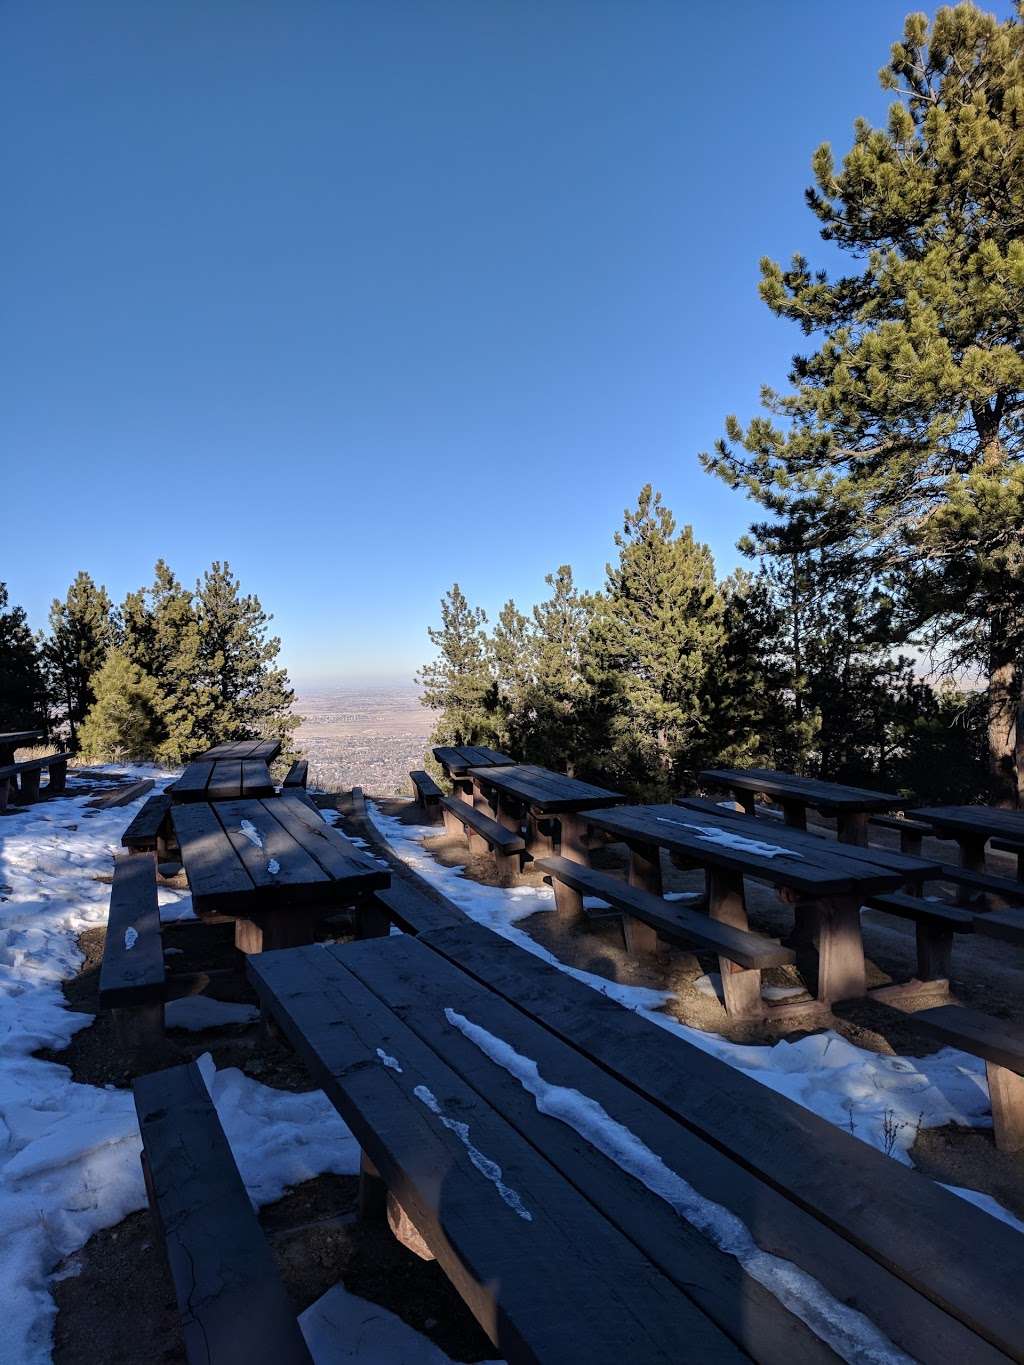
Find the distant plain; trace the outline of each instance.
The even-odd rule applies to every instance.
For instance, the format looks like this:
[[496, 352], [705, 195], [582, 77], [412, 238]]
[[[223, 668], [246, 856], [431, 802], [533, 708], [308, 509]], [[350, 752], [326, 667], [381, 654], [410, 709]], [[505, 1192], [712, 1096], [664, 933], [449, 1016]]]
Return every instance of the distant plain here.
[[419, 703], [419, 689], [413, 684], [370, 684], [313, 685], [298, 690], [294, 709], [304, 720], [296, 735], [296, 744], [310, 761], [310, 782], [327, 790], [348, 790], [354, 785], [362, 786], [367, 793], [379, 795], [398, 794], [409, 790], [408, 771], [421, 766], [433, 722], [432, 714]]

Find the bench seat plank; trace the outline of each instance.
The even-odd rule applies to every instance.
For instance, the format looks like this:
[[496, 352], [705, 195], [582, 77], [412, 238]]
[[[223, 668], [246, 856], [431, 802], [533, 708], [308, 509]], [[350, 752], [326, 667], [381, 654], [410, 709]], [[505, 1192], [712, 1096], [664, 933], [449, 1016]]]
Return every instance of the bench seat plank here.
[[781, 1095], [711, 1057], [662, 1028], [530, 954], [511, 954], [507, 943], [480, 926], [468, 924], [424, 935], [423, 941], [472, 974], [685, 1124], [845, 1237], [851, 1243], [1014, 1360], [1024, 1361], [1024, 1301], [1019, 1293], [1020, 1234]]
[[404, 878], [394, 876], [388, 889], [374, 892], [374, 899], [384, 910], [390, 920], [406, 934], [416, 935], [467, 921], [464, 913], [451, 903], [440, 904]]
[[794, 951], [752, 931], [743, 930], [713, 919], [706, 913], [672, 902], [587, 866], [561, 857], [549, 857], [537, 860], [534, 866], [583, 894], [596, 896], [654, 928], [660, 936], [717, 953], [747, 969], [761, 968], [792, 963], [795, 959]]
[[165, 991], [165, 971], [158, 903], [155, 859], [140, 855], [120, 854], [116, 857], [99, 985], [99, 1002], [101, 1009], [141, 1005], [163, 1000]]
[[1024, 1027], [959, 1005], [944, 1005], [915, 1012], [911, 1017], [912, 1022], [942, 1041], [1024, 1076]]
[[974, 931], [977, 917], [966, 909], [943, 902], [928, 900], [903, 893], [896, 893], [872, 895], [865, 899], [865, 906], [919, 923], [929, 923], [947, 928], [957, 933], [969, 933]]
[[133, 818], [122, 836], [121, 842], [123, 847], [148, 849], [155, 847], [157, 839], [166, 826], [172, 802], [169, 794], [161, 793], [149, 797]]
[[987, 892], [1001, 896], [1013, 902], [1024, 902], [1024, 883], [994, 874], [973, 871], [952, 865], [943, 864], [933, 879], [952, 883], [957, 886], [981, 892]]
[[440, 805], [465, 826], [469, 826], [492, 846], [504, 854], [513, 854], [524, 850], [526, 846], [524, 838], [519, 834], [506, 828], [488, 816], [482, 811], [454, 798], [443, 797]]
[[691, 1358], [717, 1363], [747, 1358], [524, 1140], [333, 956], [318, 946], [250, 958], [249, 975], [265, 1006], [271, 1010], [475, 1316], [508, 1360], [621, 1365], [626, 1359], [677, 1364], [685, 1348]]
[[988, 936], [1024, 946], [1024, 908], [1009, 910], [1001, 910], [976, 916], [975, 921], [976, 931]]
[[305, 789], [307, 785], [309, 764], [307, 759], [298, 759], [291, 766], [282, 783], [284, 788], [298, 788]]
[[170, 787], [175, 802], [202, 801], [206, 799], [207, 788], [215, 766], [212, 761], [196, 761], [188, 765], [182, 774]]
[[430, 774], [424, 770], [412, 770], [409, 775], [415, 789], [421, 798], [441, 799], [444, 795], [443, 791]]
[[166, 1242], [167, 1256], [182, 1318], [182, 1331], [188, 1361], [197, 1365], [230, 1365], [242, 1361], [272, 1361], [277, 1365], [311, 1365], [311, 1358], [268, 1245], [261, 1230], [199, 1068], [193, 1063], [139, 1077], [134, 1083], [135, 1104], [144, 1146], [148, 1192]]

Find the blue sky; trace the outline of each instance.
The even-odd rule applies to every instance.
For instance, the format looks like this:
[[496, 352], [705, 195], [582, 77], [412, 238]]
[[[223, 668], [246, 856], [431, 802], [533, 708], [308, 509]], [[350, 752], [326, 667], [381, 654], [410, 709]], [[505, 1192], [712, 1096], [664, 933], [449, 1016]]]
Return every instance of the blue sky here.
[[214, 558], [226, 558], [272, 613], [296, 680], [407, 676], [429, 651], [425, 631], [453, 579], [492, 614], [510, 594], [525, 607], [544, 593], [543, 574], [568, 561], [584, 583], [598, 586], [623, 509], [648, 480], [711, 547], [724, 574], [754, 509], [700, 470], [696, 456], [719, 435], [725, 413], [751, 414], [761, 382], [781, 383], [800, 335], [768, 314], [755, 293], [761, 254], [828, 259], [803, 200], [811, 152], [823, 138], [845, 151], [854, 116], [885, 117], [876, 75], [911, 6], [906, 0], [784, 0], [697, 6], [681, 0], [471, 0], [70, 4], [10, 0], [0, 14], [4, 294], [0, 338], [4, 532], [0, 574], [36, 625], [78, 568], [87, 568], [117, 596], [146, 581], [158, 555], [189, 580]]

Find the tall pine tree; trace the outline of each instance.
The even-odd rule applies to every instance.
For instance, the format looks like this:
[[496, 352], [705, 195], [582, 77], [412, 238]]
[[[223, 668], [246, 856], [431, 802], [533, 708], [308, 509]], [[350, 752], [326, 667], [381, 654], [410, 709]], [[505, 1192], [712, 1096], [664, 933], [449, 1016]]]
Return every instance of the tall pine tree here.
[[456, 582], [441, 601], [441, 626], [428, 628], [428, 635], [437, 652], [436, 657], [420, 669], [416, 679], [421, 688], [423, 705], [440, 713], [431, 737], [435, 744], [493, 744], [499, 739], [499, 721], [496, 702], [496, 690], [489, 660], [489, 644], [485, 627], [487, 618], [483, 609], [471, 606]]
[[689, 525], [677, 534], [673, 515], [649, 485], [641, 491], [635, 511], [625, 511], [623, 529], [615, 538], [619, 551], [618, 562], [607, 566], [607, 584], [595, 616], [594, 637], [599, 671], [613, 698], [612, 763], [619, 779], [639, 791], [666, 795], [692, 781], [712, 743], [710, 681], [719, 663], [724, 638], [722, 598], [716, 582], [713, 559], [707, 546], [696, 541]]
[[78, 729], [95, 699], [94, 681], [116, 636], [116, 624], [111, 602], [105, 587], [98, 586], [87, 572], [80, 571], [63, 599], [53, 599], [49, 616], [49, 635], [40, 643], [51, 696], [58, 707], [60, 718], [68, 724], [71, 748], [76, 750]]
[[20, 606], [9, 606], [9, 595], [6, 583], [0, 582], [0, 731], [46, 728], [48, 719], [46, 681], [37, 643], [28, 625], [25, 612]]
[[89, 759], [105, 761], [145, 760], [153, 757], [158, 720], [157, 711], [157, 686], [153, 678], [129, 660], [123, 650], [115, 647], [109, 650], [104, 663], [94, 679], [95, 699], [79, 730], [80, 751]]
[[806, 548], [832, 547], [838, 577], [882, 577], [903, 606], [904, 632], [919, 632], [962, 663], [980, 666], [987, 675], [990, 785], [994, 799], [1012, 805], [1019, 797], [1015, 750], [1024, 657], [1024, 25], [963, 4], [939, 10], [929, 31], [926, 15], [910, 15], [880, 79], [896, 96], [885, 129], [857, 120], [852, 147], [838, 169], [829, 144], [820, 145], [812, 160], [815, 184], [806, 194], [822, 234], [858, 262], [853, 272], [832, 279], [796, 254], [789, 268], [763, 259], [760, 293], [771, 310], [816, 338], [817, 349], [794, 358], [788, 393], [761, 391], [767, 413], [745, 428], [733, 417], [705, 466], [759, 499], [775, 519], [757, 530], [763, 540], [797, 523]]

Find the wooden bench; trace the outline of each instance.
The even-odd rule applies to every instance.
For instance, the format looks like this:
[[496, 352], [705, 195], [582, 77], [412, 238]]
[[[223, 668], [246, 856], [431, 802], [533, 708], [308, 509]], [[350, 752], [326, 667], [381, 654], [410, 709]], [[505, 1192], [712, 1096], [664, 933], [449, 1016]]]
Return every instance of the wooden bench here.
[[110, 809], [120, 807], [131, 803], [150, 792], [154, 785], [154, 779], [141, 779], [106, 792], [101, 795], [92, 798], [85, 804], [91, 809]]
[[387, 890], [377, 891], [355, 910], [359, 937], [363, 938], [387, 935], [393, 923], [404, 933], [414, 935], [435, 931], [455, 923], [467, 923], [467, 917], [451, 902], [440, 903], [408, 880], [396, 876]]
[[958, 1005], [947, 1005], [916, 1012], [908, 1016], [912, 1023], [942, 1041], [985, 1060], [993, 1117], [995, 1144], [1001, 1151], [1014, 1152], [1024, 1148], [1024, 1027]]
[[910, 856], [921, 856], [922, 840], [924, 836], [931, 833], [931, 827], [922, 821], [904, 817], [882, 814], [869, 816], [868, 825], [899, 833], [900, 851]]
[[409, 774], [415, 793], [417, 807], [425, 814], [430, 823], [437, 823], [441, 815], [440, 803], [444, 795], [443, 791], [426, 770], [413, 770]]
[[992, 849], [1014, 854], [1017, 859], [1017, 879], [1024, 882], [1024, 841], [1009, 839], [994, 838], [989, 842]]
[[136, 852], [155, 852], [161, 854], [172, 832], [170, 813], [173, 799], [166, 792], [148, 798], [124, 831], [121, 841], [123, 847]]
[[163, 1033], [163, 1011], [166, 987], [166, 977], [158, 903], [155, 858], [151, 855], [134, 855], [129, 853], [116, 856], [99, 986], [99, 1008], [113, 1010], [126, 1048], [133, 1050], [155, 1040]]
[[970, 870], [953, 865], [943, 864], [938, 875], [934, 879], [945, 883], [949, 883], [962, 890], [974, 891], [1000, 897], [1013, 903], [1024, 903], [1024, 883], [990, 873]]
[[[738, 1015], [760, 1011], [760, 969], [795, 962], [795, 951], [753, 932], [713, 918], [708, 914], [679, 903], [675, 903], [578, 862], [559, 857], [537, 859], [535, 866], [552, 878], [558, 905], [560, 887], [569, 887], [574, 893], [597, 897], [622, 912], [624, 937], [628, 951], [641, 953], [658, 950], [660, 938], [693, 949], [714, 952], [722, 959], [722, 977], [727, 1011]], [[747, 979], [741, 984], [731, 979], [741, 973], [756, 973], [756, 980]]]
[[297, 788], [306, 789], [308, 780], [308, 759], [299, 759], [292, 764], [282, 783], [283, 788], [288, 789]]
[[933, 990], [948, 992], [954, 933], [974, 933], [975, 916], [968, 910], [942, 902], [930, 901], [904, 892], [871, 895], [863, 902], [867, 907], [914, 922], [916, 931], [917, 977], [915, 981], [900, 986], [879, 988], [871, 994], [882, 1000], [912, 991], [920, 983], [930, 983]]
[[506, 828], [480, 810], [454, 797], [442, 797], [440, 801], [446, 831], [453, 836], [464, 833], [472, 852], [477, 850], [481, 844], [493, 853], [500, 886], [511, 886], [517, 883], [521, 869], [521, 856], [526, 847], [525, 839], [518, 833]]
[[[60, 753], [0, 766], [0, 810], [5, 810], [10, 802], [24, 805], [34, 803], [40, 799], [65, 792], [68, 761], [72, 755], [65, 753]], [[45, 768], [48, 772], [47, 786], [41, 790], [41, 774]]]
[[133, 1083], [135, 1103], [143, 1145], [142, 1161], [149, 1206], [164, 1246], [179, 1308], [185, 1352], [190, 1365], [312, 1365], [310, 1356], [270, 1248], [265, 1240], [198, 1065], [190, 1063], [140, 1077]]

